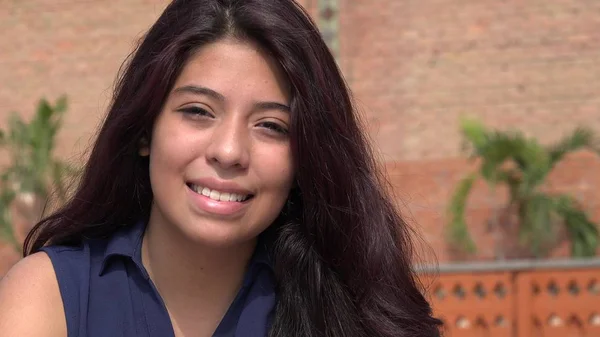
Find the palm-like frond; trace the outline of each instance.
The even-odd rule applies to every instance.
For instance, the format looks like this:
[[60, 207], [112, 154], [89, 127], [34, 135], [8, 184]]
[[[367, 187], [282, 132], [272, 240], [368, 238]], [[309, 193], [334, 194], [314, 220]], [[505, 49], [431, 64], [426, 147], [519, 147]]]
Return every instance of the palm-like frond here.
[[451, 242], [467, 251], [467, 252], [471, 253], [475, 252], [476, 248], [475, 244], [469, 234], [464, 216], [466, 204], [466, 200], [472, 188], [473, 184], [477, 177], [476, 173], [463, 178], [451, 200], [449, 208], [449, 215], [451, 218], [451, 222], [449, 236]]
[[6, 241], [16, 242], [12, 225], [12, 220], [10, 216], [10, 205], [13, 201], [15, 195], [19, 193], [31, 193], [39, 198], [47, 198], [51, 189], [56, 188], [60, 198], [65, 189], [62, 180], [66, 177], [72, 175], [68, 165], [56, 159], [53, 155], [55, 144], [55, 139], [62, 123], [62, 118], [67, 108], [66, 97], [62, 96], [53, 106], [45, 99], [40, 100], [35, 114], [29, 123], [24, 122], [16, 112], [9, 118], [7, 131], [0, 131], [0, 145], [8, 150], [10, 157], [10, 166], [5, 169], [1, 176], [2, 199], [0, 197], [0, 224], [2, 235]]
[[537, 193], [533, 195], [521, 205], [522, 209], [520, 215], [521, 219], [519, 235], [520, 243], [523, 245], [530, 244], [531, 251], [535, 257], [540, 257], [544, 255], [544, 246], [553, 239], [552, 219], [555, 212], [554, 202], [552, 198], [543, 194]]
[[595, 255], [599, 242], [599, 234], [598, 227], [589, 218], [586, 213], [581, 210], [576, 206], [576, 202], [570, 197], [566, 195], [560, 195], [555, 198], [554, 202], [557, 212], [563, 217], [566, 229], [571, 239], [571, 252], [573, 256], [582, 257], [589, 257]]
[[[470, 151], [468, 157], [480, 159], [479, 175], [493, 188], [500, 183], [509, 186], [510, 196], [509, 204], [517, 206], [520, 224], [519, 231], [520, 242], [530, 245], [532, 253], [539, 258], [544, 254], [547, 243], [552, 242], [556, 223], [563, 223], [571, 238], [573, 256], [591, 256], [598, 245], [598, 229], [580, 209], [576, 207], [574, 202], [566, 196], [553, 197], [540, 192], [540, 188], [555, 165], [559, 161], [569, 152], [585, 148], [591, 149], [600, 154], [599, 146], [591, 130], [578, 128], [570, 135], [550, 147], [544, 147], [533, 138], [529, 138], [519, 131], [501, 131], [489, 130], [481, 123], [471, 120], [462, 120], [461, 128], [466, 144], [463, 148]], [[472, 173], [460, 182], [448, 208], [450, 221], [449, 226], [450, 240], [453, 244], [461, 246], [467, 251], [474, 252], [475, 246], [469, 235], [464, 219], [465, 205], [475, 177]]]
[[509, 157], [514, 151], [515, 141], [507, 135], [489, 132], [481, 123], [470, 120], [464, 120], [462, 123], [462, 132], [466, 140], [470, 143], [471, 157], [476, 157], [482, 160], [480, 171], [483, 177], [489, 181], [496, 181], [498, 169]]
[[597, 152], [599, 144], [598, 145], [593, 133], [590, 129], [584, 128], [577, 128], [574, 132], [548, 148], [549, 151], [551, 164], [554, 165], [562, 159], [566, 154], [580, 149], [587, 148], [591, 149]]
[[498, 183], [501, 176], [506, 176], [506, 172], [503, 166], [508, 162], [512, 162], [519, 168], [522, 173], [523, 183], [528, 187], [536, 187], [545, 177], [549, 173], [548, 156], [544, 148], [533, 139], [528, 139], [521, 132], [515, 131], [509, 131], [505, 132], [497, 131], [489, 131], [480, 123], [473, 121], [465, 120], [462, 124], [462, 131], [467, 141], [471, 143], [473, 152], [470, 156], [479, 158], [482, 161], [480, 169], [481, 175], [489, 182], [493, 184]]
[[17, 240], [14, 232], [14, 228], [12, 224], [10, 213], [10, 205], [15, 196], [14, 192], [10, 190], [3, 190], [0, 194], [0, 234], [3, 239], [17, 250], [19, 250], [19, 244]]

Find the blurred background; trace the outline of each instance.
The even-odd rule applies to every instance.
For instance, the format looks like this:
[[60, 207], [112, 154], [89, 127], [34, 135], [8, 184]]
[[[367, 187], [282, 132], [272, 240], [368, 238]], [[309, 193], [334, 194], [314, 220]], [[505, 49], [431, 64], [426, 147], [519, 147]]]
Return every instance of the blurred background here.
[[[349, 84], [403, 214], [419, 234], [418, 251], [423, 252], [415, 262], [437, 316], [445, 321], [446, 336], [562, 336], [600, 336], [600, 265], [598, 243], [600, 211], [600, 0], [304, 0], [299, 1], [316, 21]], [[0, 251], [0, 276], [19, 258], [19, 244], [44, 207], [47, 195], [66, 196], [59, 183], [75, 177], [107, 109], [116, 72], [132, 49], [169, 1], [159, 0], [1, 0], [0, 5], [0, 134], [2, 175], [0, 205], [2, 240]]]

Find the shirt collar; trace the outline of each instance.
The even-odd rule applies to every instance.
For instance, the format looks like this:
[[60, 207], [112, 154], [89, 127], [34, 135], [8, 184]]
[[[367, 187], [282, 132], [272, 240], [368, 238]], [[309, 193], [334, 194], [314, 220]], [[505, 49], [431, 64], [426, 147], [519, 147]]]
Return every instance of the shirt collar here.
[[[149, 276], [142, 263], [141, 256], [142, 239], [145, 231], [146, 223], [141, 220], [132, 226], [125, 226], [115, 232], [109, 239], [104, 253], [99, 275], [101, 276], [114, 258], [119, 256], [131, 259], [142, 273], [147, 280]], [[250, 274], [256, 273], [260, 267], [267, 267], [272, 271], [273, 264], [269, 252], [269, 243], [260, 235], [248, 269]]]
[[116, 231], [108, 240], [103, 257], [102, 266], [100, 270], [100, 275], [103, 274], [113, 258], [120, 256], [130, 258], [143, 273], [145, 277], [148, 277], [147, 273], [143, 267], [141, 259], [141, 248], [142, 240], [145, 230], [145, 223], [141, 221], [132, 226], [125, 226]]

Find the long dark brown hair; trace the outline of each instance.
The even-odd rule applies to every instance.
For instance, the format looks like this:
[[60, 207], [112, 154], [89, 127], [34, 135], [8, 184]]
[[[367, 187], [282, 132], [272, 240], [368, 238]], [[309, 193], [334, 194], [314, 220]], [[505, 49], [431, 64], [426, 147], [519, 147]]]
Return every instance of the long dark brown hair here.
[[228, 37], [251, 40], [261, 45], [282, 66], [291, 87], [291, 106], [292, 116], [290, 136], [297, 181], [279, 220], [270, 227], [278, 299], [270, 335], [290, 337], [417, 336], [439, 336], [438, 327], [441, 322], [432, 317], [431, 308], [420, 291], [411, 268], [412, 249], [409, 228], [398, 213], [385, 188], [380, 172], [360, 124], [347, 87], [335, 61], [310, 18], [299, 5], [290, 0], [175, 0], [168, 6], [124, 65], [117, 80], [112, 105], [94, 144], [77, 189], [64, 207], [37, 224], [26, 238], [24, 250], [26, 256], [49, 244], [77, 245], [87, 238], [106, 237], [121, 227], [148, 218], [153, 197], [149, 179], [148, 161], [138, 155], [140, 140], [151, 134], [153, 124], [167, 96], [186, 61], [200, 46]]

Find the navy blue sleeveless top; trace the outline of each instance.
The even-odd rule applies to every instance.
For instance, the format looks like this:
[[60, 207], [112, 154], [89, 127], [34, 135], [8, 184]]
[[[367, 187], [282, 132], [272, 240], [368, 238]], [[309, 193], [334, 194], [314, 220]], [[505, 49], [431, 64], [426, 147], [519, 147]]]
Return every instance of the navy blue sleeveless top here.
[[[161, 337], [174, 337], [174, 331], [166, 308], [141, 261], [141, 247], [145, 224], [141, 223], [136, 225], [125, 227], [105, 240], [87, 240], [81, 247], [51, 246], [42, 248], [50, 257], [57, 277], [66, 317], [68, 337], [125, 337], [138, 336]], [[276, 300], [274, 282], [271, 265], [266, 250], [262, 245], [258, 245], [248, 268], [241, 288], [213, 335], [217, 337], [267, 336]]]

